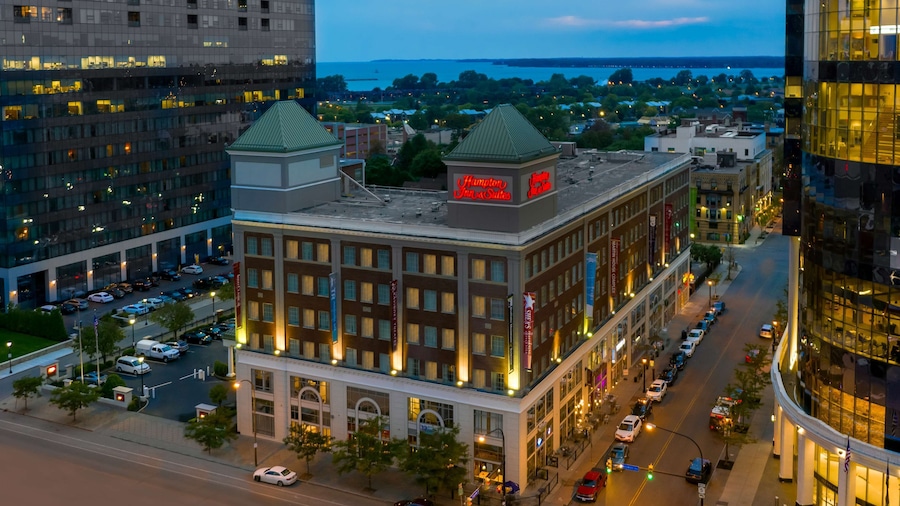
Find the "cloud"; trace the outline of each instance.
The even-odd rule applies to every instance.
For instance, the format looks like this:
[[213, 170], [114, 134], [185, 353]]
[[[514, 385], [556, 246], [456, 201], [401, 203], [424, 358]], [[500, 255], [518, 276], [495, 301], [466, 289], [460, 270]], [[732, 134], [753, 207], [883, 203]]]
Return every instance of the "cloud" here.
[[707, 17], [694, 17], [690, 18], [686, 17], [658, 20], [642, 20], [638, 19], [614, 21], [614, 20], [583, 18], [569, 15], [546, 19], [546, 24], [551, 27], [558, 28], [577, 28], [586, 29], [602, 27], [608, 27], [638, 29], [648, 29], [665, 28], [708, 23], [711, 20]]

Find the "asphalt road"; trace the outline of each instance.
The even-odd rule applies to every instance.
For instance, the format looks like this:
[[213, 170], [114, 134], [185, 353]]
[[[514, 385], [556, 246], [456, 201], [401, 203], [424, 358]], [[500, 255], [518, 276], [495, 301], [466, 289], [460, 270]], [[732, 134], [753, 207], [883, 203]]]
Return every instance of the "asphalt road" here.
[[[710, 460], [714, 467], [724, 456], [724, 444], [718, 434], [708, 428], [709, 413], [716, 399], [733, 379], [733, 372], [744, 360], [746, 343], [771, 345], [771, 341], [757, 337], [760, 324], [771, 322], [778, 298], [783, 297], [787, 281], [788, 238], [781, 236], [779, 229], [757, 247], [735, 249], [736, 260], [744, 270], [734, 280], [722, 299], [726, 302], [728, 310], [713, 327], [670, 389], [665, 399], [655, 405], [649, 422], [687, 437], [660, 430], [647, 431], [646, 427], [631, 446], [628, 463], [643, 468], [652, 463], [655, 471], [653, 481], [646, 480], [646, 472], [616, 472], [611, 475], [607, 487], [599, 494], [597, 503], [603, 505], [665, 504], [669, 506], [696, 506], [698, 502], [698, 486], [685, 482], [684, 474], [692, 458], [699, 456], [692, 439], [699, 445], [703, 457]], [[729, 472], [715, 469], [707, 488], [707, 499], [720, 496]], [[635, 399], [619, 399], [623, 409], [610, 421], [616, 424], [629, 413]], [[599, 445], [592, 454], [596, 459], [595, 467], [606, 467], [601, 457], [613, 440]], [[668, 355], [661, 355], [657, 360], [657, 369], [668, 364]], [[729, 452], [734, 458], [739, 450], [732, 447]], [[673, 335], [680, 333], [680, 329], [674, 329]]]

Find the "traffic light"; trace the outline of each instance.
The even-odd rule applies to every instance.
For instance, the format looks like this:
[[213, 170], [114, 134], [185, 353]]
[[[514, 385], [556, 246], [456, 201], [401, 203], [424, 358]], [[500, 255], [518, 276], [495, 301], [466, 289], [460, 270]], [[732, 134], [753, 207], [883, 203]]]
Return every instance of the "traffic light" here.
[[613, 473], [612, 472], [612, 463], [611, 458], [607, 458], [606, 463], [606, 472], [609, 474]]
[[647, 478], [648, 480], [652, 480], [653, 478], [653, 464], [649, 464], [648, 467]]

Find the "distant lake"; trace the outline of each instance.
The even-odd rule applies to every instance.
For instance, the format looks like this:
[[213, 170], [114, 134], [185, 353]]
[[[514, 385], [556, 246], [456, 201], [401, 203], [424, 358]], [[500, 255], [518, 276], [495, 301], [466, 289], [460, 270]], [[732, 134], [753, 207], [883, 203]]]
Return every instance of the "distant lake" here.
[[[622, 66], [598, 67], [527, 67], [496, 65], [489, 61], [479, 62], [448, 60], [387, 60], [363, 62], [318, 62], [316, 71], [319, 78], [334, 75], [342, 75], [347, 83], [348, 91], [368, 91], [377, 87], [383, 90], [392, 85], [394, 80], [410, 74], [420, 77], [424, 74], [431, 72], [437, 75], [439, 82], [456, 81], [462, 72], [471, 70], [496, 80], [515, 77], [532, 80], [536, 82], [549, 80], [553, 74], [561, 74], [570, 79], [583, 75], [589, 76], [599, 83], [606, 82], [610, 75]], [[634, 81], [643, 81], [654, 78], [672, 79], [682, 70], [690, 70], [694, 77], [702, 75], [712, 77], [721, 73], [738, 76], [744, 68], [703, 68], [631, 67]], [[784, 68], [750, 68], [753, 75], [758, 78], [784, 75]]]

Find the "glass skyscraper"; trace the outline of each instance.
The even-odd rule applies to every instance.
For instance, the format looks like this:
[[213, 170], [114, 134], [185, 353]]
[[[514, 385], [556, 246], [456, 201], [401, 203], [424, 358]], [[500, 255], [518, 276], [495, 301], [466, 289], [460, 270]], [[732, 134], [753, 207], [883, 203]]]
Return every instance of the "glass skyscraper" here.
[[0, 206], [5, 214], [0, 224], [0, 302], [31, 307], [91, 291], [111, 282], [137, 278], [163, 267], [172, 267], [231, 250], [229, 162], [225, 150], [273, 101], [294, 99], [313, 112], [312, 86], [315, 82], [315, 29], [313, 0], [286, 1], [266, 0], [116, 0], [108, 2], [78, 2], [55, 0], [48, 4], [5, 4], [0, 15], [0, 96], [2, 144], [0, 151]]

